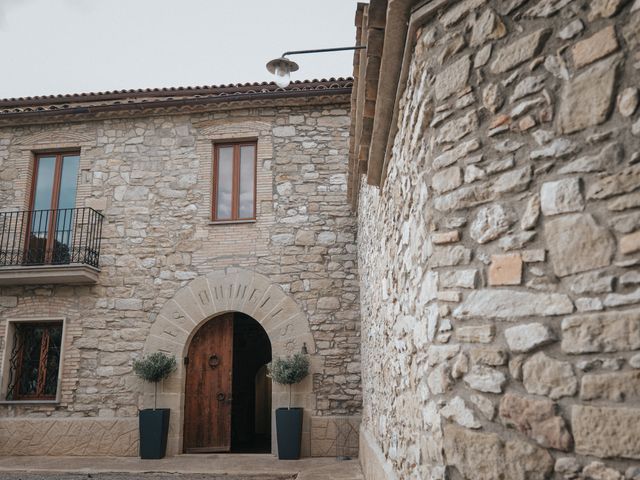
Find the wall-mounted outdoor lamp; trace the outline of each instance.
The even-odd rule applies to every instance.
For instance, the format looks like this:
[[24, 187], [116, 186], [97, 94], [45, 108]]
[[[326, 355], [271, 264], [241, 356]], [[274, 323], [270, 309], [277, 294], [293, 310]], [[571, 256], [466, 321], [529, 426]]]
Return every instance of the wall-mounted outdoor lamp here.
[[306, 50], [284, 52], [281, 57], [269, 61], [266, 65], [267, 70], [275, 76], [274, 81], [279, 87], [284, 88], [289, 85], [291, 72], [296, 72], [299, 68], [297, 63], [284, 57], [292, 55], [329, 52], [351, 50], [357, 50], [367, 48], [363, 45], [358, 46], [342, 47], [324, 49]]

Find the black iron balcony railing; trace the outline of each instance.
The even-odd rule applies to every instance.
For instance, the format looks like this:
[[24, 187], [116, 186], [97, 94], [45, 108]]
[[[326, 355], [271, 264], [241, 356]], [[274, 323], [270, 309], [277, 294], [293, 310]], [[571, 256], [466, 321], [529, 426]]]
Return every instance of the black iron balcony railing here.
[[60, 265], [78, 263], [98, 267], [99, 261], [103, 215], [90, 207], [64, 209], [0, 212], [0, 266]]

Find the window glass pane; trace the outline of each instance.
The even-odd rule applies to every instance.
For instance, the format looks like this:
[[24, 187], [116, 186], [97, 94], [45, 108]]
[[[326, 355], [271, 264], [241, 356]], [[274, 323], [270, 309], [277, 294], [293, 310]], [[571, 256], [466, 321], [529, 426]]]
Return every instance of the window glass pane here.
[[[47, 210], [51, 209], [56, 157], [39, 157], [37, 161], [38, 162], [37, 175], [34, 186], [34, 193], [33, 210]], [[48, 229], [49, 211], [40, 211], [33, 214], [32, 219], [31, 232], [33, 237], [46, 238]]]
[[62, 161], [63, 161], [62, 168], [60, 190], [58, 208], [62, 209], [75, 207], [77, 184], [77, 176], [80, 157], [76, 155], [71, 156], [63, 156]]
[[255, 147], [254, 145], [240, 147], [240, 181], [239, 204], [239, 218], [254, 218], [254, 199], [255, 167]]
[[232, 202], [233, 180], [233, 147], [222, 147], [218, 149], [218, 169], [217, 176], [216, 219], [232, 219]]
[[55, 169], [55, 163], [56, 159], [53, 155], [52, 157], [38, 157], [38, 163], [37, 176], [35, 184], [34, 199], [34, 210], [47, 209], [51, 209], [51, 201]]
[[80, 157], [76, 155], [63, 156], [63, 158], [58, 206], [59, 210], [57, 214], [55, 234], [55, 240], [53, 248], [52, 263], [68, 263], [70, 260], [69, 249], [72, 242], [72, 228], [73, 217], [75, 204], [77, 187], [77, 175]]

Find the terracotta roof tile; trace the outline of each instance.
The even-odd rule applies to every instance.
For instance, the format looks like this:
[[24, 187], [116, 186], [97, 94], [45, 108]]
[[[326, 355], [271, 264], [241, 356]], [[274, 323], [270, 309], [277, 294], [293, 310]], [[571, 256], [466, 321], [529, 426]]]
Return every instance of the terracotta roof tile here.
[[223, 97], [238, 98], [249, 96], [286, 96], [290, 94], [301, 94], [329, 90], [352, 88], [353, 78], [336, 78], [295, 81], [283, 89], [272, 82], [230, 84], [226, 85], [155, 88], [119, 90], [100, 92], [91, 92], [56, 95], [10, 98], [0, 100], [0, 115], [27, 113], [62, 110], [81, 107], [165, 102], [183, 99], [202, 99]]

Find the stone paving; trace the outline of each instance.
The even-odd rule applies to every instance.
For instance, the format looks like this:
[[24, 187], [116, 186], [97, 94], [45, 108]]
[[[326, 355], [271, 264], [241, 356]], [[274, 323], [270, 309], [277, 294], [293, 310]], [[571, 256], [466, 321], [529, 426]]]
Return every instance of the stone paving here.
[[78, 480], [90, 478], [100, 480], [144, 480], [148, 479], [161, 480], [183, 479], [192, 480], [284, 480], [292, 479], [301, 480], [364, 480], [358, 459], [340, 461], [334, 458], [306, 458], [294, 461], [281, 461], [271, 455], [247, 454], [213, 454], [211, 455], [180, 455], [157, 460], [143, 460], [132, 457], [58, 457], [8, 456], [0, 457], [0, 480]]
[[262, 475], [252, 476], [240, 475], [236, 476], [220, 475], [196, 474], [166, 473], [143, 473], [139, 474], [121, 473], [85, 474], [47, 473], [30, 473], [18, 472], [1, 475], [3, 480], [85, 480], [90, 478], [96, 480], [144, 480], [148, 479], [159, 480], [263, 480], [290, 480], [295, 479], [295, 475], [288, 475], [284, 476], [276, 475]]

